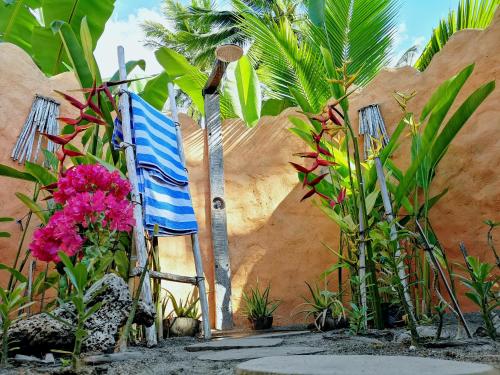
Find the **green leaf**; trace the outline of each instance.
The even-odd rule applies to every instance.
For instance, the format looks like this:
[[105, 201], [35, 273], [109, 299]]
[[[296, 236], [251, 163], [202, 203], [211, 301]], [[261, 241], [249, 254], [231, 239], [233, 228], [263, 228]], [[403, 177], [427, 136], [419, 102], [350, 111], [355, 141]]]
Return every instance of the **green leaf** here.
[[12, 235], [8, 232], [0, 232], [0, 238], [10, 238], [11, 236]]
[[286, 109], [293, 106], [293, 102], [287, 99], [267, 99], [262, 102], [262, 106], [260, 115], [261, 117], [266, 116], [277, 116]]
[[314, 25], [319, 26], [323, 26], [325, 21], [325, 0], [309, 0], [308, 5], [308, 12], [309, 18]]
[[31, 54], [31, 43], [30, 36], [34, 27], [38, 25], [38, 22], [32, 12], [33, 6], [38, 6], [35, 1], [17, 0], [13, 0], [7, 1], [0, 1], [0, 39], [1, 41], [15, 44], [23, 49], [29, 54]]
[[20, 272], [17, 270], [2, 263], [0, 263], [0, 270], [5, 270], [9, 272], [15, 279], [22, 283], [24, 283], [28, 281], [26, 277]]
[[204, 114], [204, 99], [202, 94], [202, 90], [208, 78], [206, 74], [202, 73], [200, 69], [190, 64], [184, 56], [173, 50], [165, 47], [163, 47], [155, 52], [155, 56], [164, 69], [167, 75], [169, 80], [174, 82], [185, 94], [189, 96], [193, 103], [202, 114]]
[[[127, 76], [137, 67], [144, 71], [146, 67], [146, 63], [145, 60], [141, 59], [139, 60], [133, 60], [127, 61], [125, 65], [126, 71]], [[120, 79], [119, 70], [117, 70], [109, 80], [110, 81], [117, 81]]]
[[460, 0], [457, 10], [451, 10], [446, 18], [441, 19], [437, 27], [433, 29], [432, 35], [430, 39], [415, 64], [416, 68], [421, 71], [425, 70], [430, 63], [434, 55], [438, 53], [444, 46], [455, 32], [465, 29], [482, 29], [487, 27], [492, 21], [499, 3], [499, 0]]
[[127, 253], [123, 250], [119, 250], [114, 253], [114, 261], [116, 265], [118, 273], [124, 280], [128, 280], [129, 278], [128, 271], [129, 273], [129, 261]]
[[[75, 56], [71, 57], [67, 52], [66, 42], [59, 35], [55, 35], [51, 30], [54, 22], [61, 22], [67, 24], [69, 29], [74, 33], [75, 40], [80, 41], [82, 37], [80, 33], [82, 20], [86, 16], [91, 43], [91, 50], [94, 50], [98, 41], [104, 30], [105, 24], [113, 12], [115, 0], [43, 0], [42, 5], [42, 11], [45, 27], [36, 27], [33, 31], [32, 39], [34, 59], [39, 67], [48, 75], [54, 75], [67, 70], [65, 64], [75, 67]], [[87, 65], [83, 53], [81, 62]], [[89, 85], [83, 87], [91, 87], [92, 81]]]
[[452, 116], [435, 141], [431, 154], [431, 167], [435, 168], [445, 153], [449, 145], [466, 122], [480, 105], [491, 93], [495, 87], [495, 81], [490, 81], [475, 91], [469, 96]]
[[49, 217], [48, 218], [48, 213], [38, 204], [30, 198], [24, 194], [20, 192], [16, 192], [15, 194], [17, 198], [27, 206], [29, 210], [35, 214], [40, 220], [43, 225], [47, 224]]
[[8, 217], [0, 217], [0, 222], [11, 222], [15, 220], [14, 218]]
[[43, 186], [49, 185], [57, 181], [57, 177], [47, 169], [40, 165], [26, 161], [25, 166], [26, 171], [37, 179], [39, 183]]
[[226, 81], [224, 87], [224, 95], [229, 98], [233, 112], [247, 124], [247, 126], [252, 127], [256, 125], [260, 118], [261, 108], [261, 97], [260, 84], [256, 73], [252, 66], [250, 61], [247, 56], [243, 56], [238, 62], [229, 64], [226, 73]]
[[93, 49], [92, 38], [87, 21], [86, 16], [82, 18], [80, 29], [80, 35], [81, 43], [85, 59], [92, 75], [95, 80], [96, 77], [96, 63], [93, 54]]
[[18, 170], [2, 164], [0, 164], [0, 176], [4, 176], [33, 182], [38, 182], [37, 178], [32, 175], [28, 173], [22, 172]]
[[82, 87], [91, 88], [94, 80], [91, 70], [86, 61], [84, 52], [77, 36], [69, 24], [63, 21], [54, 21], [51, 26], [54, 33], [57, 33], [62, 41], [62, 45], [68, 57], [69, 63], [73, 68], [79, 80]]
[[145, 86], [143, 91], [139, 94], [143, 99], [157, 109], [161, 111], [168, 97], [168, 93], [167, 86], [170, 81], [169, 75], [165, 72], [162, 73], [153, 78], [148, 80]]

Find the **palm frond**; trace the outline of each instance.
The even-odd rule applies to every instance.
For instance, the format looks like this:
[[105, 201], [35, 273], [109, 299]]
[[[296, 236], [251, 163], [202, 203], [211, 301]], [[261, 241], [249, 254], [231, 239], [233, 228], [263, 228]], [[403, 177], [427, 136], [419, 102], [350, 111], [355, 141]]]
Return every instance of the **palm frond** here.
[[296, 89], [315, 109], [319, 109], [323, 102], [328, 99], [328, 89], [326, 85], [326, 76], [319, 51], [312, 48], [308, 43], [300, 42], [289, 20], [285, 18], [276, 23], [269, 23], [251, 12], [243, 3], [234, 1], [238, 7], [240, 24], [243, 33], [252, 39], [253, 43], [250, 53], [253, 60], [259, 62], [259, 67], [257, 71], [259, 78], [267, 87], [269, 96], [277, 99], [286, 98], [296, 101], [289, 87]]
[[447, 17], [441, 20], [438, 25], [433, 31], [430, 39], [415, 64], [416, 68], [421, 71], [425, 70], [430, 63], [434, 55], [440, 51], [454, 33], [460, 30], [473, 28], [482, 29], [487, 27], [491, 22], [498, 7], [500, 0], [460, 0], [457, 11], [451, 10]]
[[399, 8], [399, 0], [373, 0], [369, 1], [355, 0], [325, 0], [325, 22], [323, 27], [309, 25], [309, 36], [312, 45], [323, 46], [329, 49], [336, 66], [340, 67], [345, 62], [350, 62], [348, 67], [350, 75], [359, 72], [356, 83], [363, 86], [376, 75], [383, 66], [387, 65], [390, 59], [390, 52], [393, 38], [396, 31], [396, 19]]

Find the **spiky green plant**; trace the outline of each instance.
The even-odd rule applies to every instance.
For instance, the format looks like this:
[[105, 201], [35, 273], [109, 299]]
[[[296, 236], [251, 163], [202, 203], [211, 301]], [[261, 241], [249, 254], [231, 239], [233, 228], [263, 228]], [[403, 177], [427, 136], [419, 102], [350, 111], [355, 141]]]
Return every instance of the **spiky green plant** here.
[[165, 301], [165, 306], [169, 300], [172, 304], [173, 309], [170, 315], [174, 315], [179, 318], [185, 317], [186, 318], [199, 319], [200, 315], [198, 308], [199, 297], [195, 297], [195, 295], [190, 293], [187, 296], [184, 301], [181, 298], [177, 299], [174, 294], [169, 291], [167, 293], [168, 297]]
[[479, 258], [468, 256], [466, 259], [466, 269], [470, 277], [460, 276], [462, 283], [470, 290], [464, 294], [475, 304], [479, 307], [488, 335], [495, 341], [497, 334], [493, 319], [493, 312], [500, 306], [498, 284], [500, 280], [500, 276], [495, 275], [492, 271], [497, 267], [493, 264], [481, 262]]
[[262, 291], [260, 289], [258, 283], [257, 283], [256, 287], [251, 287], [249, 293], [243, 290], [242, 297], [245, 304], [243, 311], [245, 315], [250, 319], [256, 319], [266, 317], [271, 317], [276, 309], [278, 308], [281, 302], [269, 299], [270, 289], [270, 284]]

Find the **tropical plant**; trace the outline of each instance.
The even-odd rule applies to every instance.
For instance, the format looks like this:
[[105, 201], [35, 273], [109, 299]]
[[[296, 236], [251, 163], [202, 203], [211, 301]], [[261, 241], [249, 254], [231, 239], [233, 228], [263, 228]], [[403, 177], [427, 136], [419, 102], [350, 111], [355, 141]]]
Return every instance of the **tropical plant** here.
[[[248, 57], [244, 56], [238, 61], [230, 64], [227, 68], [225, 85], [220, 96], [221, 108], [221, 114], [223, 118], [232, 117], [240, 117], [249, 126], [256, 125], [260, 117], [266, 113], [261, 110], [261, 96], [260, 83]], [[191, 65], [185, 57], [171, 49], [163, 47], [156, 51], [156, 58], [165, 70], [157, 79], [176, 84], [191, 100], [195, 111], [204, 115], [204, 97], [202, 91], [208, 79], [208, 75], [198, 67]], [[152, 99], [154, 104], [154, 99], [147, 94], [142, 97], [146, 100]], [[147, 83], [145, 91], [149, 88]], [[163, 95], [167, 95], [165, 89]]]
[[306, 284], [310, 293], [310, 298], [302, 297], [305, 302], [298, 306], [305, 308], [300, 312], [305, 314], [305, 320], [312, 316], [314, 319], [314, 324], [318, 330], [322, 330], [326, 328], [327, 323], [327, 319], [333, 319], [335, 324], [340, 323], [346, 320], [345, 308], [344, 307], [341, 300], [341, 293], [332, 292], [326, 288], [328, 287], [320, 288], [316, 283], [314, 287], [306, 282]]
[[[64, 271], [70, 281], [73, 288], [69, 299], [72, 303], [74, 307], [74, 313], [68, 308], [68, 312], [74, 314], [76, 318], [76, 328], [72, 323], [48, 313], [53, 318], [74, 330], [75, 341], [72, 353], [72, 358], [71, 365], [73, 370], [78, 371], [81, 365], [80, 357], [83, 341], [88, 334], [84, 324], [102, 305], [102, 301], [90, 306], [84, 296], [89, 280], [89, 273], [86, 265], [80, 262], [74, 264], [65, 252], [60, 251], [58, 255], [64, 266]], [[61, 300], [61, 306], [64, 307], [68, 305]]]
[[485, 263], [481, 262], [479, 258], [468, 256], [466, 259], [466, 267], [465, 267], [470, 277], [460, 276], [462, 283], [470, 290], [464, 294], [475, 304], [479, 307], [485, 326], [487, 334], [495, 341], [497, 333], [493, 318], [494, 311], [500, 306], [498, 284], [500, 280], [500, 276], [493, 273], [496, 267], [494, 264]]
[[[385, 211], [376, 188], [377, 174], [373, 160], [361, 161], [357, 139], [348, 118], [348, 103], [349, 89], [356, 77], [349, 75], [346, 68], [336, 70], [328, 50], [322, 49], [325, 65], [332, 78], [332, 91], [336, 100], [331, 100], [319, 114], [306, 113], [309, 121], [296, 117], [290, 119], [295, 126], [290, 130], [302, 139], [312, 148], [312, 152], [299, 153], [295, 155], [313, 161], [307, 166], [292, 163], [305, 187], [309, 189], [302, 199], [315, 196], [320, 198], [319, 206], [341, 229], [339, 264], [329, 269], [348, 268], [352, 275], [358, 273], [361, 281], [359, 290], [353, 289], [355, 301], [362, 307], [366, 306], [373, 315], [376, 327], [382, 327], [383, 322], [381, 313], [379, 283], [378, 278], [381, 267], [375, 256], [373, 238], [369, 237], [371, 230], [384, 221]], [[443, 83], [434, 93], [424, 108], [418, 122], [413, 114], [406, 111], [408, 95], [398, 99], [403, 110], [403, 116], [390, 141], [384, 148], [376, 147], [378, 158], [390, 177], [387, 182], [389, 192], [392, 196], [394, 211], [397, 215], [403, 208], [408, 214], [398, 219], [397, 225], [412, 228], [414, 219], [425, 218], [427, 235], [433, 232], [428, 219], [428, 211], [445, 193], [432, 197], [428, 194], [435, 170], [445, 154], [453, 139], [476, 109], [488, 96], [495, 87], [494, 81], [486, 83], [471, 94], [445, 122], [448, 111], [474, 68], [471, 64], [455, 76]], [[401, 135], [408, 125], [414, 141], [411, 164], [406, 171], [399, 170], [389, 158], [397, 147]], [[414, 320], [413, 306], [401, 300], [402, 295], [407, 294], [409, 286], [404, 286], [402, 276], [393, 270], [393, 285], [409, 319]], [[438, 257], [446, 266], [450, 274], [450, 267], [435, 235], [432, 235], [432, 242]], [[399, 268], [408, 257], [408, 250], [395, 257], [390, 257], [392, 266]], [[309, 112], [312, 107], [305, 97], [300, 106], [304, 112]], [[389, 235], [386, 246], [390, 249], [400, 240], [394, 241]], [[367, 283], [363, 283], [365, 261], [367, 270]], [[413, 240], [413, 246], [422, 249], [422, 244]], [[412, 320], [410, 328], [416, 324]], [[390, 253], [396, 255], [394, 248]]]
[[[169, 26], [173, 24], [173, 29], [158, 22], [146, 21], [142, 26], [146, 36], [146, 44], [157, 48], [166, 47], [172, 49], [186, 57], [188, 61], [204, 71], [210, 70], [214, 60], [216, 47], [225, 44], [236, 44], [242, 46], [248, 43], [249, 39], [240, 28], [238, 22], [238, 16], [234, 9], [219, 9], [212, 0], [191, 0], [189, 6], [184, 6], [185, 2], [174, 0], [165, 0], [163, 4], [162, 13]], [[257, 15], [268, 20], [275, 20], [284, 17], [292, 20], [296, 18], [297, 9], [300, 2], [288, 0], [274, 0], [270, 1], [254, 0], [244, 0], [245, 4]]]
[[75, 62], [70, 55], [65, 52], [66, 43], [55, 30], [54, 25], [59, 22], [66, 22], [78, 39], [82, 36], [80, 26], [83, 19], [87, 18], [90, 39], [87, 39], [87, 46], [92, 52], [95, 48], [98, 40], [103, 33], [105, 24], [113, 12], [115, 0], [91, 0], [85, 1], [71, 0], [62, 2], [57, 0], [1, 0], [0, 5], [0, 41], [13, 43], [24, 49], [33, 59], [43, 72], [50, 76], [68, 70]]
[[198, 308], [199, 297], [195, 297], [195, 295], [188, 294], [184, 301], [182, 299], [178, 299], [169, 291], [167, 291], [167, 297], [164, 301], [163, 305], [165, 309], [169, 301], [172, 303], [172, 312], [168, 315], [174, 315], [179, 318], [186, 318], [199, 319], [200, 315]]
[[20, 311], [31, 305], [29, 298], [26, 294], [26, 288], [28, 281], [26, 277], [16, 270], [12, 268], [0, 263], [0, 270], [7, 270], [20, 284], [9, 289], [0, 288], [0, 314], [1, 336], [0, 367], [8, 364], [9, 344], [9, 336], [8, 331], [12, 323], [23, 316], [21, 314], [15, 315]]
[[348, 313], [349, 319], [349, 329], [352, 335], [357, 335], [366, 331], [368, 321], [372, 318], [368, 314], [367, 307], [359, 306], [356, 304], [351, 302], [350, 304], [351, 308]]
[[455, 32], [466, 29], [483, 29], [489, 26], [500, 3], [500, 0], [460, 0], [458, 6], [458, 10], [451, 10], [446, 18], [440, 20], [439, 25], [433, 30], [432, 35], [421, 54], [415, 63], [415, 67], [422, 72], [430, 63], [432, 59], [438, 52], [442, 50], [444, 46]]
[[248, 319], [255, 320], [262, 318], [271, 317], [275, 311], [280, 305], [281, 301], [269, 300], [270, 288], [270, 284], [261, 292], [257, 281], [257, 284], [255, 288], [251, 287], [249, 293], [243, 290], [242, 297], [245, 304], [243, 310], [244, 314]]
[[248, 54], [258, 65], [257, 73], [266, 88], [265, 96], [272, 99], [279, 99], [293, 105], [300, 105], [303, 111], [315, 113], [333, 96], [332, 86], [324, 78], [334, 78], [324, 60], [324, 50], [328, 51], [330, 64], [337, 68], [344, 66], [350, 60], [346, 73], [354, 77], [357, 85], [366, 84], [388, 61], [392, 38], [396, 30], [397, 1], [389, 0], [364, 1], [344, 0], [330, 0], [318, 1], [314, 0], [309, 2], [309, 19], [296, 31], [292, 23], [286, 18], [270, 23], [256, 15], [241, 1], [234, 1], [238, 16], [241, 30], [253, 40]]

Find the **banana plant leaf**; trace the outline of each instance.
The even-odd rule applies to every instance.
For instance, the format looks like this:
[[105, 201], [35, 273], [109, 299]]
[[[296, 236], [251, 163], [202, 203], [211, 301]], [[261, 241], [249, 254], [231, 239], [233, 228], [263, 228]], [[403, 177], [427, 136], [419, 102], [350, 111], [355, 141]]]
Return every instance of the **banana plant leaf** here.
[[105, 24], [110, 17], [114, 9], [115, 0], [88, 0], [84, 1], [76, 0], [42, 0], [42, 13], [45, 26], [38, 26], [34, 27], [32, 35], [32, 46], [34, 59], [38, 66], [48, 75], [54, 75], [67, 70], [65, 65], [73, 66], [70, 56], [66, 53], [64, 40], [58, 35], [53, 32], [53, 22], [63, 22], [69, 25], [70, 29], [75, 33], [76, 40], [80, 40], [80, 34], [81, 24], [84, 17], [87, 19], [88, 26], [92, 43], [92, 51], [94, 50], [97, 43], [104, 30]]

